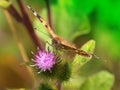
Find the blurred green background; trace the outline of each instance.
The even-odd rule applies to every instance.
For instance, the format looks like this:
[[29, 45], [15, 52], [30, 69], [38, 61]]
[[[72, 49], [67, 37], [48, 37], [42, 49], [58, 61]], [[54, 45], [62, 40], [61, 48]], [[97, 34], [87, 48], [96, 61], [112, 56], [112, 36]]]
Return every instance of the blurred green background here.
[[[69, 41], [74, 43], [78, 46], [76, 47], [80, 47], [87, 41], [92, 39], [96, 41], [96, 43], [95, 54], [100, 57], [100, 61], [94, 58], [84, 66], [81, 68], [80, 73], [81, 77], [80, 79], [82, 82], [83, 78], [88, 78], [82, 85], [80, 89], [81, 90], [120, 90], [120, 53], [119, 55], [120, 47], [120, 14], [120, 0], [49, 0], [50, 2], [52, 20], [55, 33], [63, 37]], [[28, 87], [33, 83], [30, 83], [30, 78], [28, 73], [22, 75], [23, 70], [25, 72], [24, 66], [22, 69], [18, 64], [18, 67], [16, 64], [21, 62], [18, 61], [22, 61], [22, 58], [20, 54], [19, 50], [11, 32], [5, 16], [3, 12], [3, 8], [0, 8], [0, 86], [0, 90], [4, 90], [5, 87], [20, 88]], [[23, 45], [28, 56], [31, 58], [31, 51], [34, 51], [35, 47], [24, 26], [19, 23], [11, 16], [12, 19], [18, 35], [23, 44]], [[45, 0], [23, 0], [24, 4], [27, 4], [31, 6], [43, 17], [47, 20], [47, 11], [46, 7]], [[39, 37], [46, 41], [49, 37], [45, 35], [41, 35], [41, 31], [40, 33], [39, 30], [46, 33], [44, 29], [45, 29], [37, 19], [33, 16], [31, 12], [28, 11], [28, 14], [34, 26], [34, 27], [38, 29], [36, 32]], [[96, 81], [96, 82], [91, 82], [90, 81], [89, 77], [96, 74], [101, 71], [103, 71], [107, 72], [107, 77], [106, 75], [106, 74], [101, 74], [100, 73], [101, 77], [97, 76], [103, 81], [105, 76], [108, 79], [104, 79], [110, 83], [107, 83], [108, 87], [107, 86], [102, 88], [99, 88], [103, 86], [101, 85], [97, 86], [90, 83], [97, 83], [97, 82], [98, 81], [93, 79], [91, 80]], [[20, 12], [19, 8], [17, 4], [17, 0], [11, 0], [13, 5], [16, 7], [19, 12]], [[110, 78], [109, 77], [115, 77], [115, 79], [114, 80]], [[15, 69], [16, 67], [20, 70], [17, 71]], [[19, 78], [19, 84], [14, 81], [18, 81]], [[69, 89], [72, 90], [78, 90], [76, 89]], [[76, 81], [78, 85], [80, 83]], [[85, 87], [89, 87], [90, 88], [85, 88]], [[15, 68], [14, 65], [16, 66]]]

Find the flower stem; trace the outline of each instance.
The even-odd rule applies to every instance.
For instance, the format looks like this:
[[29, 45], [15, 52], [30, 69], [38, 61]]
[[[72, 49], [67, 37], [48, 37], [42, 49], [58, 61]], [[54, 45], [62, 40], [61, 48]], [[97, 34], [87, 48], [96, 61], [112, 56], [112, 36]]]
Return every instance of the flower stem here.
[[[14, 37], [20, 51], [22, 57], [24, 61], [24, 62], [28, 62], [29, 60], [26, 53], [25, 54], [25, 50], [20, 40], [17, 35], [17, 33], [12, 21], [9, 13], [5, 10], [4, 9], [4, 13], [5, 15], [7, 20], [10, 27], [11, 33], [12, 31], [13, 37]], [[27, 69], [30, 75], [31, 75], [31, 78], [35, 84], [36, 80], [31, 68], [27, 66]], [[34, 85], [33, 86], [34, 88]]]
[[50, 4], [50, 0], [45, 0], [47, 9], [48, 20], [49, 24], [53, 31], [53, 27], [51, 14]]
[[23, 16], [23, 22], [28, 31], [28, 32], [35, 43], [37, 47], [38, 45], [40, 49], [41, 50], [45, 49], [44, 48], [42, 44], [36, 35], [32, 25], [28, 16], [27, 12], [23, 3], [22, 0], [17, 0], [19, 6]]
[[57, 85], [57, 90], [62, 90], [62, 86], [61, 82], [58, 81], [56, 87]]
[[62, 86], [61, 82], [58, 82], [57, 88], [58, 90], [62, 90]]
[[12, 4], [11, 4], [8, 9], [8, 11], [18, 22], [22, 23], [22, 18], [18, 12]]

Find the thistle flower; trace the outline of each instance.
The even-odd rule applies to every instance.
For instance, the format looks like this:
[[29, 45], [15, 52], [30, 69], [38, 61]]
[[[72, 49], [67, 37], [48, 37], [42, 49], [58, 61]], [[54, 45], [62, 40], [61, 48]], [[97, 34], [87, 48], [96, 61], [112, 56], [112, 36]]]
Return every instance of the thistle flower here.
[[37, 68], [41, 70], [40, 72], [48, 70], [52, 70], [51, 69], [55, 63], [55, 57], [54, 53], [53, 53], [48, 50], [49, 51], [42, 50], [44, 51], [39, 50], [35, 55], [33, 60], [34, 64]]

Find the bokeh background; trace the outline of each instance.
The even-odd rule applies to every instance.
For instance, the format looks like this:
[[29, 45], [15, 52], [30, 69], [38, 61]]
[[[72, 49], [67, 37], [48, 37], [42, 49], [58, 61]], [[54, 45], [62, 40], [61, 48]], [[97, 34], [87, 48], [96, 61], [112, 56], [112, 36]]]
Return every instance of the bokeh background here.
[[[107, 72], [114, 77], [114, 80], [111, 80], [107, 79], [110, 84], [107, 89], [88, 89], [82, 88], [79, 90], [120, 90], [120, 53], [119, 55], [120, 47], [120, 0], [49, 0], [51, 9], [52, 23], [55, 33], [63, 37], [69, 41], [74, 43], [78, 46], [76, 47], [81, 47], [84, 43], [92, 39], [96, 41], [96, 43], [95, 54], [101, 58], [98, 60], [94, 58], [81, 68], [80, 73], [81, 77], [85, 77], [87, 78], [103, 70]], [[30, 88], [32, 84], [32, 80], [26, 68], [22, 65], [21, 64], [23, 61], [19, 50], [17, 46], [16, 41], [11, 31], [8, 23], [4, 13], [5, 8], [0, 8], [0, 90], [3, 90], [7, 88]], [[30, 59], [32, 57], [31, 55], [31, 51], [34, 51], [36, 47], [34, 43], [31, 39], [25, 27], [21, 23], [17, 22], [13, 16], [11, 16], [11, 18], [14, 24], [14, 26], [17, 32], [17, 34], [22, 43], [24, 47], [25, 51]], [[43, 17], [47, 20], [47, 10], [45, 0], [22, 0], [25, 5], [29, 4], [33, 8]], [[30, 18], [33, 25], [37, 30], [35, 31], [37, 35], [45, 41], [50, 37], [46, 35], [41, 35], [41, 31], [43, 32], [45, 31], [43, 26], [36, 19], [32, 14], [32, 13], [27, 10]], [[18, 8], [17, 0], [10, 0], [12, 4], [13, 4], [20, 14], [21, 14], [19, 7]], [[102, 74], [101, 75], [101, 80], [104, 80], [104, 77], [108, 77], [106, 75]], [[88, 88], [90, 84], [91, 86], [90, 82], [88, 84]], [[94, 88], [94, 84], [92, 84], [93, 86]]]

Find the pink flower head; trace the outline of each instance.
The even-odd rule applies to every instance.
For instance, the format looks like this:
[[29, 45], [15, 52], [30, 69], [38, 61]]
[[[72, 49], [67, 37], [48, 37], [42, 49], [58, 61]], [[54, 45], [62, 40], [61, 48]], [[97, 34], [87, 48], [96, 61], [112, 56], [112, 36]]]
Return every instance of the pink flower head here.
[[42, 71], [51, 70], [51, 69], [55, 63], [55, 56], [52, 52], [48, 51], [43, 51], [39, 50], [35, 56], [34, 60], [35, 66], [39, 68], [41, 71], [42, 73]]

